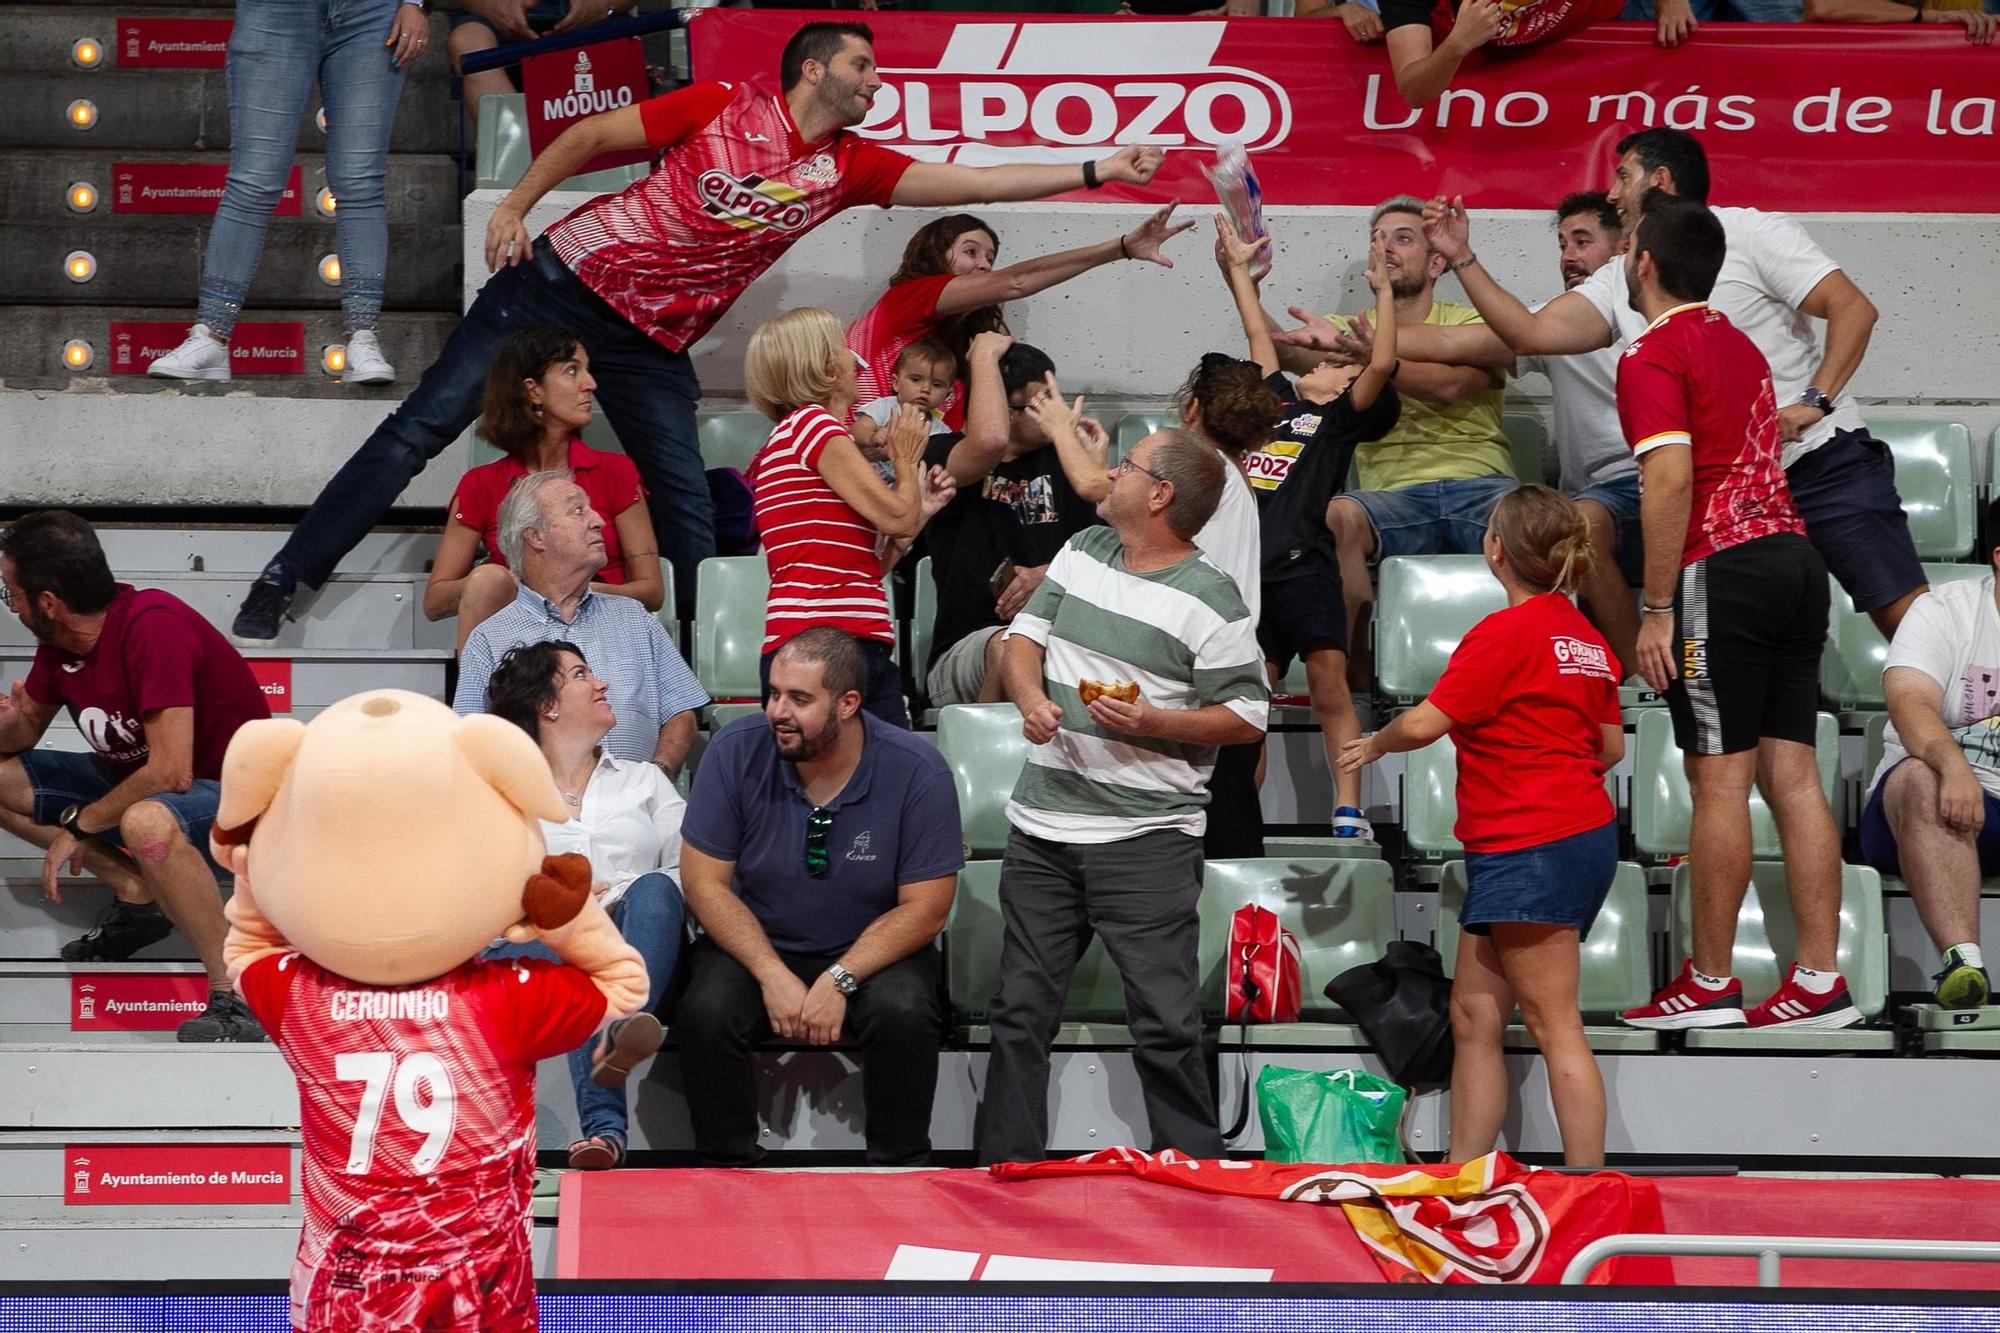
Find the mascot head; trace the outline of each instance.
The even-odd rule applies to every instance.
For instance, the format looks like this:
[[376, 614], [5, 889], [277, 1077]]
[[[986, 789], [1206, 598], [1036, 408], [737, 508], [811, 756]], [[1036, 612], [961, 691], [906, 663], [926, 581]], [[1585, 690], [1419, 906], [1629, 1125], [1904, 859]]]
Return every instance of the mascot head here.
[[589, 891], [588, 868], [579, 857], [553, 858], [544, 874], [544, 847], [537, 820], [563, 821], [568, 813], [541, 752], [520, 728], [489, 715], [459, 717], [436, 700], [401, 690], [375, 690], [344, 699], [305, 725], [290, 719], [259, 720], [242, 725], [227, 750], [212, 848], [267, 920], [298, 950], [326, 969], [365, 984], [394, 986], [429, 980], [465, 963], [524, 917], [546, 929], [573, 918]]

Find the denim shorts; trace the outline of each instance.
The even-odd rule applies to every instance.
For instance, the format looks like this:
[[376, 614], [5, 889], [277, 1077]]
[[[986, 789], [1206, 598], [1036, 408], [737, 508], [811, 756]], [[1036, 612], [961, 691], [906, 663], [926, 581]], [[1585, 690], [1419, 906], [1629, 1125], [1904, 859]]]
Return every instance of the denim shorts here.
[[1539, 845], [1504, 852], [1466, 853], [1468, 888], [1459, 916], [1462, 929], [1474, 935], [1490, 935], [1492, 922], [1521, 923], [1573, 927], [1586, 937], [1608, 894], [1617, 868], [1617, 825], [1615, 819], [1598, 828]]
[[[1912, 757], [1901, 761], [1877, 782], [1869, 796], [1859, 823], [1858, 834], [1862, 861], [1886, 875], [1902, 877], [1899, 848], [1884, 809], [1885, 792], [1890, 775], [1905, 764], [1923, 762]], [[1981, 875], [1985, 877], [2000, 875], [2000, 803], [1990, 791], [1984, 794], [1984, 821], [1975, 841]]]
[[[30, 817], [38, 824], [53, 826], [62, 812], [72, 804], [90, 804], [102, 798], [122, 780], [124, 775], [92, 754], [36, 748], [18, 754], [34, 794]], [[146, 799], [166, 807], [173, 815], [184, 837], [199, 851], [217, 874], [229, 873], [215, 862], [209, 851], [209, 832], [219, 810], [220, 781], [196, 778], [186, 792], [157, 794]], [[122, 834], [116, 827], [89, 835], [94, 841], [123, 850]]]
[[1627, 583], [1636, 586], [1642, 585], [1644, 576], [1644, 555], [1640, 508], [1640, 478], [1636, 472], [1583, 488], [1570, 497], [1577, 501], [1591, 500], [1605, 509], [1613, 521], [1617, 541], [1616, 561]]
[[1361, 505], [1366, 512], [1377, 536], [1377, 558], [1427, 554], [1480, 554], [1488, 518], [1500, 499], [1520, 485], [1514, 477], [1496, 474], [1478, 478], [1426, 482], [1389, 491], [1358, 491], [1345, 496]]

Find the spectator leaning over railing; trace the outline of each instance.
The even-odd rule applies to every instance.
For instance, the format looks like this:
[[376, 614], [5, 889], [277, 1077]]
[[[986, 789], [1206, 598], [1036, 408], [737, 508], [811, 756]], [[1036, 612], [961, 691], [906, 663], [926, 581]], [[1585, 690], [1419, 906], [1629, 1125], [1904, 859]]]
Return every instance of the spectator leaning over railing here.
[[1347, 743], [1340, 766], [1353, 772], [1387, 754], [1423, 748], [1450, 734], [1457, 760], [1457, 837], [1466, 849], [1466, 885], [1452, 995], [1451, 1154], [1470, 1161], [1495, 1149], [1510, 1099], [1502, 1039], [1517, 1006], [1544, 1059], [1567, 1166], [1595, 1166], [1604, 1161], [1605, 1097], [1578, 1006], [1580, 949], [1609, 892], [1617, 869], [1619, 824], [1603, 778], [1624, 755], [1617, 660], [1570, 600], [1591, 557], [1589, 527], [1573, 501], [1542, 485], [1523, 485], [1498, 502], [1484, 540], [1486, 565], [1507, 592], [1508, 608], [1486, 617], [1464, 636], [1430, 695], [1379, 732]]
[[[584, 444], [579, 433], [592, 419], [595, 382], [586, 352], [574, 334], [562, 329], [538, 328], [516, 333], [503, 345], [486, 383], [478, 434], [507, 456], [469, 470], [459, 482], [423, 597], [424, 614], [433, 621], [456, 615], [458, 649], [477, 625], [513, 600], [519, 588], [499, 542], [499, 509], [511, 485], [529, 473], [568, 470], [604, 519], [605, 564], [593, 580], [593, 590], [635, 598], [649, 611], [660, 611], [666, 591], [648, 508], [637, 470], [625, 455], [600, 452]], [[474, 564], [482, 545], [487, 559]]]
[[[1381, 0], [1380, 21], [1386, 37], [1386, 49], [1399, 93], [1412, 108], [1427, 105], [1440, 96], [1451, 83], [1464, 59], [1483, 46], [1519, 47], [1556, 40], [1596, 23], [1618, 18], [1624, 0], [1535, 0], [1504, 4], [1497, 0], [1451, 0], [1447, 5], [1437, 6], [1426, 0]], [[1449, 23], [1441, 16], [1440, 9], [1450, 13]]]
[[[232, 628], [239, 644], [274, 640], [300, 581], [321, 587], [345, 554], [383, 517], [411, 479], [475, 419], [488, 368], [508, 335], [525, 326], [573, 328], [601, 374], [598, 401], [646, 484], [661, 552], [672, 566], [677, 606], [693, 606], [697, 567], [714, 552], [713, 508], [694, 421], [699, 388], [687, 353], [757, 277], [808, 232], [843, 210], [864, 204], [933, 207], [1036, 198], [1110, 182], [1145, 184], [1159, 171], [1161, 149], [1133, 146], [1081, 166], [918, 163], [853, 135], [880, 87], [870, 30], [862, 24], [824, 22], [802, 25], [781, 55], [781, 95], [752, 83], [704, 83], [574, 123], [544, 151], [491, 216], [485, 258], [494, 270], [419, 386], [336, 473], [247, 595]], [[660, 168], [620, 193], [591, 200], [535, 239], [524, 222], [534, 204], [600, 153], [641, 149], [663, 152]]]
[[[25, 684], [16, 682], [0, 706], [0, 765], [0, 827], [47, 850], [41, 878], [45, 899], [57, 900], [60, 874], [88, 867], [117, 897], [92, 932], [62, 947], [62, 958], [74, 962], [121, 962], [180, 927], [202, 961], [210, 986], [205, 1011], [179, 1025], [178, 1039], [189, 1042], [263, 1041], [264, 1032], [232, 987], [222, 956], [226, 922], [208, 837], [220, 800], [220, 776], [225, 750], [241, 723], [269, 717], [268, 703], [244, 660], [209, 622], [170, 593], [117, 583], [90, 524], [66, 510], [27, 514], [0, 536], [0, 595], [36, 640], [36, 655]], [[67, 710], [90, 749], [86, 753], [37, 747], [60, 710]]]
[[[619, 14], [630, 14], [638, 8], [638, 0], [456, 0], [458, 12], [451, 14], [447, 50], [454, 75], [460, 74], [464, 57], [508, 43], [527, 42], [544, 35], [560, 34], [583, 29]], [[462, 76], [462, 97], [465, 114], [476, 125], [482, 97], [520, 92], [517, 71], [511, 67]]]
[[618, 719], [604, 740], [604, 751], [618, 759], [655, 762], [670, 779], [677, 774], [694, 741], [698, 710], [711, 702], [656, 619], [634, 598], [597, 592], [592, 584], [605, 561], [604, 520], [592, 507], [588, 495], [566, 471], [543, 471], [517, 480], [500, 506], [497, 540], [510, 568], [518, 572], [519, 585], [513, 600], [476, 627], [464, 645], [453, 709], [461, 715], [487, 711], [485, 691], [493, 671], [508, 648], [555, 639], [574, 644], [609, 685], [609, 702]]
[[1964, 27], [1967, 41], [1973, 44], [1992, 45], [2000, 28], [2000, 19], [1984, 11], [1977, 0], [1810, 0], [1804, 0], [1803, 20], [1815, 23], [1859, 23], [1880, 24], [1901, 23], [1956, 24]]
[[389, 254], [385, 177], [391, 130], [407, 67], [423, 55], [429, 39], [429, 20], [416, 0], [352, 0], [332, 6], [312, 0], [263, 0], [236, 7], [225, 68], [230, 108], [230, 162], [226, 185], [205, 245], [196, 322], [181, 345], [148, 365], [149, 376], [226, 382], [230, 379], [229, 340], [247, 299], [263, 248], [265, 227], [279, 201], [296, 156], [299, 123], [316, 82], [320, 90], [325, 117], [327, 186], [334, 196], [341, 305], [347, 331], [344, 383], [386, 384], [396, 377], [377, 339]]

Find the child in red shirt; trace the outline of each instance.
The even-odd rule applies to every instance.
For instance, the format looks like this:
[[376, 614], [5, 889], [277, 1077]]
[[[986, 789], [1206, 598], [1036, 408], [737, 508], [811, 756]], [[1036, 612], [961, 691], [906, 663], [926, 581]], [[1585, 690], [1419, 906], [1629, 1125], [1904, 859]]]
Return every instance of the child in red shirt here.
[[1607, 895], [1618, 861], [1615, 811], [1603, 784], [1604, 773], [1624, 755], [1618, 685], [1624, 671], [1604, 640], [1569, 600], [1591, 561], [1587, 523], [1572, 500], [1547, 487], [1526, 484], [1501, 499], [1482, 542], [1487, 564], [1508, 593], [1509, 607], [1487, 617], [1465, 635], [1431, 695], [1376, 734], [1347, 743], [1340, 763], [1350, 772], [1387, 754], [1422, 748], [1449, 732], [1458, 750], [1457, 835], [1466, 848], [1467, 887], [1451, 1009], [1455, 1048], [1451, 1087], [1451, 1149], [1456, 1161], [1493, 1151], [1509, 1100], [1501, 1037], [1517, 1003], [1545, 1059], [1567, 1165], [1602, 1164], [1605, 1096], [1578, 1007], [1579, 948]]

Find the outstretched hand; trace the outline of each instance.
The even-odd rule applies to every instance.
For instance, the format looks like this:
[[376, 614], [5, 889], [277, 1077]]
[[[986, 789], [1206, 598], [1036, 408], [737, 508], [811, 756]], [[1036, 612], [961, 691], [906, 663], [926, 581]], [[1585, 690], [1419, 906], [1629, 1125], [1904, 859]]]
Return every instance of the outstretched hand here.
[[1172, 260], [1164, 255], [1162, 247], [1166, 241], [1196, 226], [1195, 220], [1188, 220], [1173, 226], [1169, 225], [1179, 201], [1175, 201], [1158, 210], [1136, 229], [1121, 238], [1125, 255], [1131, 259], [1148, 261], [1170, 269], [1174, 266]]
[[1426, 238], [1434, 252], [1442, 256], [1449, 262], [1455, 262], [1470, 250], [1469, 217], [1465, 209], [1463, 195], [1448, 200], [1440, 194], [1424, 206], [1423, 223]]
[[1226, 214], [1218, 212], [1213, 215], [1216, 237], [1214, 253], [1218, 266], [1227, 274], [1239, 269], [1249, 271], [1253, 269], [1257, 260], [1268, 255], [1271, 243], [1268, 235], [1246, 243], [1236, 231]]

